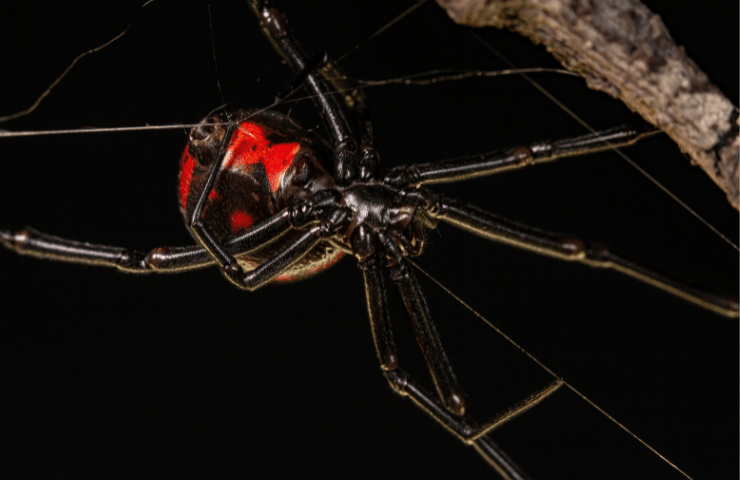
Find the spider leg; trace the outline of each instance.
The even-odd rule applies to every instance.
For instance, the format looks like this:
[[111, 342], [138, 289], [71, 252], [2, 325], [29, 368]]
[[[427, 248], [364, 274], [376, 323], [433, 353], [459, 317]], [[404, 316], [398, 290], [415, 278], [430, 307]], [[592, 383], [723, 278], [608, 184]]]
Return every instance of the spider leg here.
[[415, 337], [423, 353], [437, 390], [446, 408], [455, 415], [463, 415], [465, 411], [465, 404], [464, 395], [458, 384], [450, 363], [430, 314], [426, 299], [414, 274], [410, 271], [405, 262], [402, 260], [391, 268], [391, 278], [398, 288], [407, 311]]
[[204, 207], [213, 188], [223, 160], [234, 130], [236, 126], [234, 122], [230, 121], [223, 137], [216, 160], [211, 164], [206, 180], [187, 225], [187, 227], [198, 241], [222, 267], [232, 265], [236, 265], [236, 259], [223, 247], [222, 243], [213, 232], [209, 226], [202, 218]]
[[[525, 480], [529, 478], [486, 434], [506, 421], [534, 406], [556, 390], [562, 382], [556, 382], [537, 394], [480, 427], [467, 415], [457, 415], [450, 412], [449, 408], [415, 382], [404, 372], [398, 368], [398, 360], [390, 324], [387, 303], [387, 294], [376, 256], [372, 255], [359, 263], [363, 274], [367, 305], [375, 347], [384, 374], [392, 389], [401, 396], [409, 398], [418, 407], [429, 415], [465, 444], [472, 445], [485, 460], [505, 479], [518, 480]], [[403, 279], [406, 288], [411, 291], [406, 294], [415, 297], [411, 302], [423, 305], [423, 317], [431, 324], [423, 295], [415, 280]], [[430, 349], [438, 349], [432, 354], [446, 358], [433, 325], [414, 326], [415, 333], [420, 328], [427, 328], [426, 337], [436, 336], [436, 344]], [[430, 342], [428, 337], [422, 347], [426, 357]], [[405, 265], [396, 276], [410, 273]], [[446, 367], [451, 375], [448, 363]]]
[[511, 245], [564, 260], [580, 262], [593, 267], [608, 268], [613, 269], [719, 314], [731, 317], [738, 317], [738, 299], [711, 293], [689, 285], [611, 252], [607, 247], [597, 244], [586, 244], [578, 239], [540, 230], [513, 222], [494, 215], [471, 205], [423, 190], [417, 191], [427, 202], [425, 208], [430, 216], [487, 239]]
[[341, 183], [347, 184], [352, 180], [366, 174], [362, 172], [369, 170], [363, 163], [368, 161], [364, 156], [358, 155], [358, 147], [351, 127], [343, 111], [338, 95], [330, 88], [328, 80], [322, 74], [320, 69], [314, 71], [309, 68], [311, 64], [310, 57], [305, 53], [300, 45], [293, 37], [281, 12], [265, 0], [249, 0], [249, 5], [258, 17], [262, 31], [279, 55], [283, 57], [291, 68], [303, 79], [303, 84], [310, 92], [332, 141], [335, 153], [334, 162], [336, 179]]
[[149, 265], [145, 254], [135, 251], [120, 247], [93, 244], [66, 239], [43, 233], [28, 227], [26, 229], [14, 232], [6, 231], [0, 231], [0, 241], [4, 246], [17, 252], [18, 254], [72, 263], [79, 263], [117, 268], [123, 271], [141, 273], [148, 273], [153, 271]]
[[[20, 254], [69, 262], [111, 267], [124, 271], [138, 273], [160, 272], [165, 273], [201, 268], [220, 261], [208, 250], [197, 246], [173, 248], [162, 247], [145, 254], [123, 248], [92, 244], [60, 238], [29, 229], [15, 232], [0, 231], [0, 243]], [[299, 260], [322, 240], [336, 234], [338, 230], [345, 228], [350, 219], [349, 213], [342, 207], [335, 208], [324, 215], [321, 222], [285, 244], [276, 253], [253, 270], [245, 274], [234, 258], [234, 255], [241, 255], [276, 239], [295, 226], [291, 214], [295, 207], [291, 207], [243, 234], [219, 245], [220, 251], [235, 261], [231, 264], [221, 265], [223, 273], [238, 287], [252, 291], [268, 282]], [[305, 210], [314, 210], [308, 206]]]
[[[114, 246], [99, 245], [67, 239], [40, 232], [27, 226], [26, 229], [14, 232], [0, 230], [0, 243], [19, 254], [72, 263], [77, 263], [116, 268], [122, 271], [136, 273], [173, 273], [211, 266], [217, 262], [204, 247], [194, 245], [183, 247], [160, 247], [145, 253]], [[224, 248], [230, 255], [241, 256], [278, 238], [293, 228], [291, 221], [291, 211], [287, 208], [243, 233], [224, 242]]]
[[259, 19], [261, 29], [279, 55], [285, 59], [288, 64], [295, 72], [304, 77], [304, 85], [314, 95], [314, 99], [335, 145], [353, 140], [350, 127], [335, 96], [326, 94], [330, 91], [324, 78], [316, 72], [309, 71], [305, 69], [310, 63], [310, 57], [305, 53], [300, 45], [293, 37], [281, 12], [265, 0], [249, 0], [249, 4]]
[[374, 179], [379, 166], [379, 155], [375, 147], [375, 136], [373, 124], [370, 117], [370, 111], [364, 93], [354, 82], [350, 81], [340, 68], [332, 62], [326, 62], [319, 71], [335, 88], [336, 92], [343, 96], [345, 105], [353, 115], [358, 129], [360, 144], [360, 154], [358, 178], [362, 180]]
[[384, 373], [395, 392], [412, 400], [415, 405], [424, 411], [443, 426], [465, 444], [473, 446], [480, 455], [505, 479], [518, 480], [530, 479], [508, 456], [499, 446], [485, 435], [506, 421], [515, 417], [536, 405], [562, 386], [562, 381], [558, 380], [482, 427], [478, 426], [475, 421], [468, 416], [456, 416], [447, 411], [441, 403], [400, 369]]
[[607, 149], [629, 146], [643, 138], [661, 132], [648, 125], [641, 127], [622, 126], [582, 136], [554, 141], [541, 141], [525, 146], [514, 147], [504, 150], [460, 158], [427, 163], [395, 167], [386, 176], [385, 181], [391, 185], [400, 188], [410, 185], [416, 185], [455, 182], [555, 160], [562, 157], [569, 157], [590, 154]]
[[373, 255], [364, 261], [358, 264], [363, 273], [368, 314], [370, 318], [372, 335], [377, 354], [383, 371], [390, 371], [397, 369], [397, 357], [396, 348], [393, 338], [387, 304], [387, 291], [384, 284], [382, 275], [377, 265], [377, 257]]
[[347, 228], [352, 218], [349, 209], [344, 207], [336, 207], [323, 215], [319, 225], [311, 226], [307, 231], [285, 243], [279, 250], [253, 270], [245, 274], [237, 263], [222, 265], [222, 271], [229, 280], [240, 288], [253, 291], [267, 283], [298, 261], [310, 251], [321, 241], [329, 238]]

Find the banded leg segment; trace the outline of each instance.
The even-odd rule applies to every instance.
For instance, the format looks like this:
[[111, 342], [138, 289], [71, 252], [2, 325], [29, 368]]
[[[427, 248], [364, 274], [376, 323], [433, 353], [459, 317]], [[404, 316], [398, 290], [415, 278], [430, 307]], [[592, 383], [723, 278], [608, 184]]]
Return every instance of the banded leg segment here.
[[430, 216], [487, 239], [507, 244], [564, 260], [580, 262], [593, 267], [613, 269], [719, 314], [730, 317], [738, 317], [738, 299], [709, 292], [689, 285], [611, 252], [604, 246], [596, 244], [586, 244], [578, 239], [536, 229], [501, 218], [476, 207], [422, 190], [421, 194], [426, 200], [426, 210]]
[[555, 160], [559, 158], [590, 154], [607, 149], [628, 146], [643, 138], [661, 132], [650, 127], [635, 127], [623, 126], [587, 135], [555, 141], [543, 141], [534, 143], [528, 146], [518, 146], [506, 150], [435, 162], [395, 167], [386, 176], [386, 181], [399, 188], [411, 185], [420, 185], [456, 182]]

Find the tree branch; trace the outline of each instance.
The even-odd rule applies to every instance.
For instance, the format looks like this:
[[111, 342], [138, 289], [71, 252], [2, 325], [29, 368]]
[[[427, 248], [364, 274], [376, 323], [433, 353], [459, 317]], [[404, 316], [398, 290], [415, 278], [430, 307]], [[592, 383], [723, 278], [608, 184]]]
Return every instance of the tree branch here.
[[528, 37], [536, 44], [542, 44], [568, 69], [582, 75], [590, 88], [603, 91], [619, 99], [649, 122], [664, 130], [679, 146], [727, 195], [729, 201], [737, 210], [740, 204], [738, 187], [740, 171], [738, 167], [739, 127], [737, 109], [672, 39], [661, 19], [637, 0], [436, 0], [456, 23], [475, 27], [490, 26], [509, 29]]

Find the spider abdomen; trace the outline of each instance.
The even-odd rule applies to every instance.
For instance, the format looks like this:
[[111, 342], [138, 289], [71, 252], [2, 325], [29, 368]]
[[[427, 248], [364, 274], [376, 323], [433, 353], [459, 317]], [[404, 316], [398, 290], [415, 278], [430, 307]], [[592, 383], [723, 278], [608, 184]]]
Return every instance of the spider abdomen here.
[[[223, 155], [217, 178], [205, 204], [202, 217], [216, 235], [222, 240], [238, 235], [287, 207], [319, 190], [333, 187], [335, 181], [323, 164], [328, 154], [321, 141], [304, 130], [287, 116], [275, 111], [256, 112], [239, 111], [228, 114], [217, 114], [207, 118], [191, 130], [188, 144], [181, 158], [179, 178], [179, 198], [180, 208], [187, 222], [191, 218], [212, 164], [219, 156], [228, 122], [236, 124]], [[336, 262], [343, 253], [326, 242], [320, 244], [275, 280], [280, 281], [300, 280], [319, 272]], [[252, 270], [293, 236], [289, 233], [276, 241], [237, 259], [245, 270]]]

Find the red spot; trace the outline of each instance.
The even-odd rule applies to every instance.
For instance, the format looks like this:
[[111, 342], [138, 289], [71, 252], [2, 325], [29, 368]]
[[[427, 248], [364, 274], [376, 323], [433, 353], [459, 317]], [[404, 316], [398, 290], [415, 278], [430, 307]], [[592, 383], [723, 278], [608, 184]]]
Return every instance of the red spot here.
[[189, 155], [187, 147], [181, 160], [181, 171], [179, 181], [179, 187], [180, 201], [182, 209], [185, 210], [188, 196], [193, 175], [195, 168], [195, 161], [192, 156]]
[[244, 230], [250, 227], [253, 223], [253, 218], [245, 212], [241, 211], [236, 211], [231, 214], [230, 219], [232, 233], [236, 233], [240, 231]]
[[271, 144], [266, 137], [265, 128], [246, 121], [233, 134], [223, 165], [226, 169], [247, 170], [248, 166], [260, 163], [264, 165], [272, 193], [279, 189], [283, 175], [289, 167], [300, 146], [299, 142], [276, 144]]
[[216, 200], [219, 196], [218, 192], [215, 190], [211, 190], [211, 191], [209, 194], [209, 200]]

